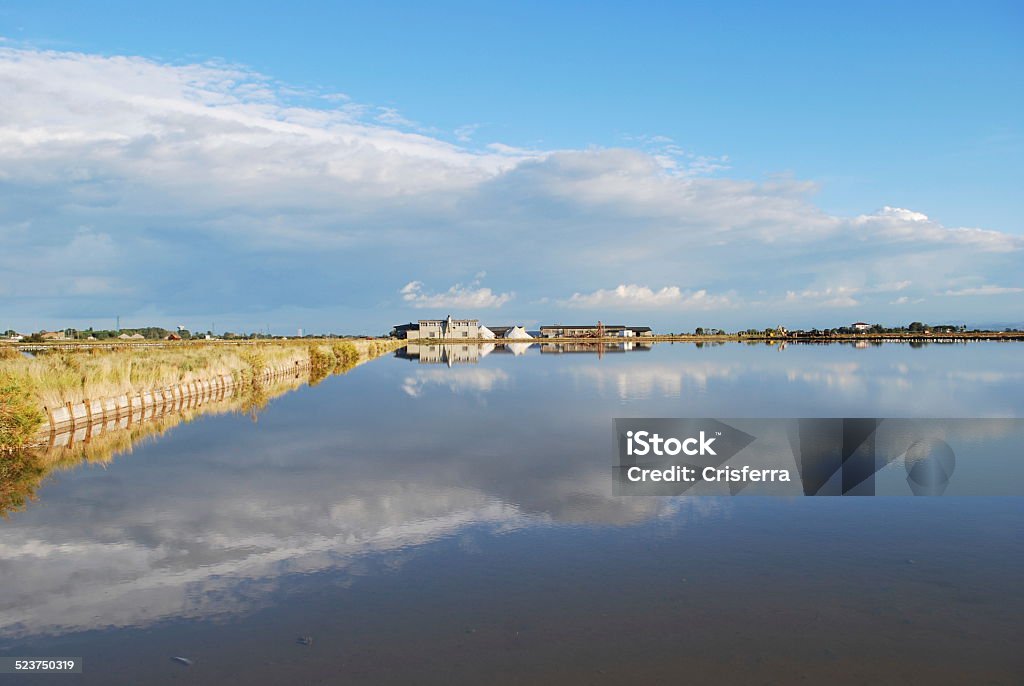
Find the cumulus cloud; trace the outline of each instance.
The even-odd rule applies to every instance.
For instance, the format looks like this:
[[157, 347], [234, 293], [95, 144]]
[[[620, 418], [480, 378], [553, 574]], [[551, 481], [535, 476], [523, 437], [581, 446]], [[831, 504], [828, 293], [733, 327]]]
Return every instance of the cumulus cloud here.
[[[299, 92], [251, 69], [223, 63], [168, 64], [148, 59], [2, 47], [0, 62], [0, 279], [9, 285], [5, 313], [18, 328], [92, 323], [82, 317], [164, 313], [175, 321], [217, 313], [216, 321], [269, 322], [329, 329], [342, 316], [385, 331], [411, 307], [507, 307], [513, 296], [470, 283], [431, 294], [422, 283], [450, 283], [466, 264], [478, 265], [526, 296], [508, 308], [517, 320], [556, 318], [561, 307], [646, 306], [657, 315], [730, 305], [737, 324], [784, 311], [797, 300], [824, 309], [860, 305], [881, 322], [896, 292], [912, 301], [928, 294], [931, 308], [952, 304], [951, 284], [1000, 283], [1020, 273], [1024, 237], [977, 227], [948, 227], [918, 210], [890, 207], [851, 218], [829, 214], [813, 204], [816, 182], [780, 176], [758, 181], [724, 178], [726, 157], [700, 155], [665, 137], [636, 137], [630, 147], [544, 150], [479, 139], [480, 131], [464, 126], [450, 143], [392, 110], [329, 93]], [[958, 315], [999, 312], [1020, 293], [983, 291], [978, 296], [1003, 296]], [[586, 292], [597, 272], [619, 287]], [[680, 283], [682, 275], [702, 290], [639, 285]], [[366, 303], [388, 303], [403, 282], [402, 298], [369, 311]]]
[[455, 284], [445, 292], [435, 293], [423, 292], [424, 284], [418, 281], [413, 281], [406, 284], [400, 291], [403, 301], [416, 308], [463, 308], [467, 309], [490, 308], [497, 308], [513, 299], [515, 293], [495, 293], [489, 288], [478, 286], [478, 282], [465, 286], [461, 284]]
[[969, 246], [988, 252], [1008, 252], [1021, 250], [1024, 245], [1022, 237], [978, 228], [948, 228], [932, 220], [925, 214], [907, 209], [886, 206], [876, 213], [856, 217], [852, 223], [853, 227], [864, 233], [865, 238], [882, 241], [922, 241], [935, 244], [949, 244]]
[[704, 310], [729, 306], [732, 304], [727, 296], [709, 294], [706, 290], [684, 291], [677, 286], [666, 286], [656, 291], [648, 287], [635, 284], [621, 284], [613, 289], [601, 289], [588, 293], [575, 293], [564, 302], [565, 306], [583, 308], [628, 308], [643, 309], [672, 308], [680, 310]]

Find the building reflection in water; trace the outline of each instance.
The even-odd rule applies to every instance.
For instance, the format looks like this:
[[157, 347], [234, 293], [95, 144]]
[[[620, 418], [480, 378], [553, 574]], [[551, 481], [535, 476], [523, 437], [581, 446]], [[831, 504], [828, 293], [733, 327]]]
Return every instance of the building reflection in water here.
[[395, 351], [395, 357], [417, 361], [422, 364], [445, 364], [450, 367], [455, 364], [474, 364], [494, 350], [494, 345], [426, 345], [410, 344]]
[[599, 357], [606, 353], [614, 353], [650, 351], [654, 344], [650, 342], [608, 342], [598, 343], [573, 342], [569, 343], [543, 343], [540, 347], [541, 353], [552, 354], [577, 353], [590, 354], [597, 354]]
[[600, 357], [607, 353], [616, 353], [650, 351], [654, 343], [644, 342], [614, 342], [604, 343], [582, 342], [560, 343], [519, 342], [501, 342], [484, 344], [426, 345], [411, 343], [395, 352], [395, 357], [415, 361], [424, 364], [444, 364], [450, 367], [457, 364], [475, 364], [488, 355], [493, 354], [508, 354], [521, 357], [532, 349], [544, 354], [564, 354], [569, 353], [594, 354]]

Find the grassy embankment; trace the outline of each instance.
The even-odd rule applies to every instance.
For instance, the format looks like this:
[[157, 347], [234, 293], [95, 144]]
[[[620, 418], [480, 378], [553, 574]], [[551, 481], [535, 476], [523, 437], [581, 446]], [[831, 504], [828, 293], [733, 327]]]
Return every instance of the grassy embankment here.
[[[331, 374], [343, 373], [355, 366], [398, 347], [398, 343], [390, 341], [306, 341], [229, 345], [182, 344], [158, 348], [90, 349], [75, 351], [52, 351], [29, 359], [10, 346], [0, 345], [0, 517], [23, 508], [32, 499], [43, 480], [53, 471], [75, 467], [83, 462], [108, 463], [115, 455], [129, 452], [136, 442], [163, 434], [172, 427], [204, 414], [234, 412], [257, 413], [270, 399], [307, 383], [316, 384]], [[237, 384], [237, 391], [228, 398], [101, 433], [65, 447], [46, 449], [32, 445], [45, 418], [44, 407], [121, 395], [129, 395], [230, 373]], [[276, 367], [297, 367], [301, 373], [268, 379], [265, 372]]]
[[221, 375], [230, 375], [252, 395], [260, 396], [266, 389], [261, 388], [262, 377], [269, 369], [297, 366], [307, 372], [310, 383], [317, 383], [329, 374], [338, 373], [396, 347], [391, 341], [324, 340], [320, 341], [279, 341], [250, 344], [186, 343], [155, 347], [88, 348], [45, 351], [28, 358], [10, 346], [0, 346], [0, 446], [19, 446], [29, 439], [45, 419], [41, 409], [151, 391], [177, 384], [206, 380]]

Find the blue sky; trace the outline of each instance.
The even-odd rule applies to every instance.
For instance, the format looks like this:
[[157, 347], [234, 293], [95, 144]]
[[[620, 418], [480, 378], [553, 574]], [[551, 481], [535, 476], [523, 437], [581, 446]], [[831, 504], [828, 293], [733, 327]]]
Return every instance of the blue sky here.
[[[855, 320], [1020, 322], [1024, 308], [1022, 195], [1024, 142], [1024, 11], [1017, 3], [779, 3], [515, 3], [361, 4], [181, 3], [160, 7], [130, 3], [7, 2], [0, 10], [0, 95], [13, 106], [0, 113], [0, 237], [8, 248], [0, 262], [0, 325], [28, 328], [121, 321], [280, 330], [380, 330], [397, 321], [455, 311], [496, 323], [627, 318], [672, 331], [706, 325], [832, 324]], [[61, 275], [48, 285], [29, 284], [39, 270]], [[182, 102], [201, 108], [182, 115]]]

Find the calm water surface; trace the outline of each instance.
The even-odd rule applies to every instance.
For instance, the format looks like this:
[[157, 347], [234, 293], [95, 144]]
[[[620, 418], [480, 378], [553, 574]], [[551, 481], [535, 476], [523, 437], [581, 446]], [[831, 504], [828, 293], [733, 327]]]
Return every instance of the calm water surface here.
[[[52, 475], [33, 504], [0, 524], [0, 654], [84, 656], [85, 674], [20, 679], [19, 683], [162, 684], [397, 683], [733, 683], [1022, 683], [1024, 659], [1017, 643], [1024, 627], [1024, 501], [1015, 497], [927, 498], [618, 498], [611, 496], [611, 420], [615, 417], [775, 417], [779, 416], [1018, 417], [1024, 415], [1024, 346], [979, 342], [968, 345], [801, 346], [669, 345], [604, 355], [454, 350], [442, 360], [386, 358], [277, 399], [254, 421], [243, 415], [206, 416], [139, 445], [106, 466], [84, 466]], [[191, 668], [170, 661], [185, 655]]]

